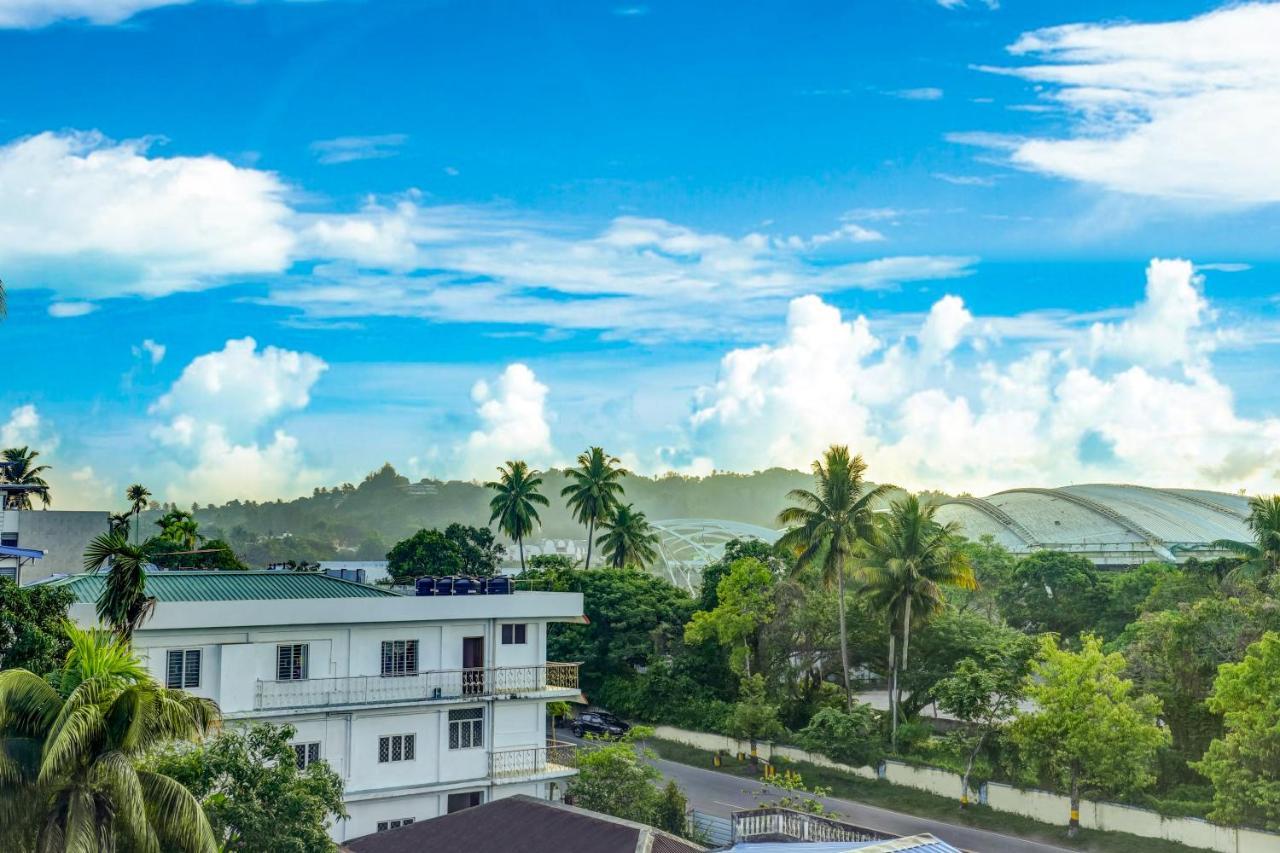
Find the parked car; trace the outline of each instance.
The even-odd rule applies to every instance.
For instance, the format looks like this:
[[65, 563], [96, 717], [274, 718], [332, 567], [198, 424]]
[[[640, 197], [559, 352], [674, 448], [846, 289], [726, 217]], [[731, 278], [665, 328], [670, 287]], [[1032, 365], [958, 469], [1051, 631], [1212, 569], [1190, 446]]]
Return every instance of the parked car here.
[[604, 711], [582, 712], [573, 723], [572, 732], [577, 737], [583, 737], [586, 733], [602, 737], [616, 738], [621, 737], [629, 731], [630, 725], [612, 714]]

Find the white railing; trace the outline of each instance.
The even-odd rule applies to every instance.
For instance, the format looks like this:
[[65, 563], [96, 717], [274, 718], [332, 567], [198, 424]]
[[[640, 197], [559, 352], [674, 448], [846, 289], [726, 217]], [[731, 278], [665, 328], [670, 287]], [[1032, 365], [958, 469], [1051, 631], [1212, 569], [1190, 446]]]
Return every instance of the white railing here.
[[748, 841], [754, 837], [773, 839], [780, 837], [798, 841], [854, 841], [879, 841], [893, 839], [897, 836], [813, 814], [773, 807], [735, 812], [732, 816], [732, 836], [734, 841]]
[[490, 778], [497, 779], [524, 778], [568, 771], [576, 767], [576, 748], [574, 744], [556, 741], [549, 741], [543, 746], [496, 750], [489, 754]]
[[575, 663], [549, 663], [543, 666], [506, 667], [424, 671], [405, 675], [371, 675], [280, 681], [257, 681], [254, 710], [275, 710], [297, 708], [403, 703], [528, 695], [545, 691], [577, 690], [579, 666]]

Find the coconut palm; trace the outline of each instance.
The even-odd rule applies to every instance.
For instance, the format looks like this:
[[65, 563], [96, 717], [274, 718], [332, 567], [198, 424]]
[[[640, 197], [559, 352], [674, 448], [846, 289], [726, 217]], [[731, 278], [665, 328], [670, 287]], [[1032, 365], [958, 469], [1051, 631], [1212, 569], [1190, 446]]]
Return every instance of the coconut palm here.
[[659, 540], [658, 534], [653, 531], [643, 512], [636, 510], [633, 504], [618, 505], [609, 516], [601, 519], [600, 526], [607, 532], [597, 539], [608, 564], [616, 568], [632, 565], [642, 568], [656, 560], [659, 556], [655, 546]]
[[197, 740], [218, 726], [218, 708], [212, 701], [159, 686], [132, 653], [127, 642], [102, 631], [84, 631], [68, 626], [72, 646], [62, 670], [46, 679], [20, 668], [0, 672], [0, 848], [9, 850], [67, 851], [140, 850], [215, 851], [215, 839], [202, 809], [190, 792], [169, 776], [137, 768], [135, 759], [173, 740]]
[[587, 550], [585, 568], [590, 569], [593, 540], [597, 523], [611, 514], [624, 492], [620, 479], [630, 473], [620, 465], [620, 460], [605, 453], [601, 447], [591, 447], [577, 457], [577, 467], [566, 470], [565, 474], [572, 481], [560, 491], [562, 496], [567, 498], [568, 507], [578, 522], [587, 526]]
[[[890, 616], [892, 729], [895, 747], [899, 704], [901, 700], [900, 676], [908, 667], [910, 637], [913, 620], [922, 621], [944, 608], [946, 588], [976, 589], [977, 583], [967, 557], [959, 547], [959, 532], [956, 523], [942, 524], [935, 520], [936, 505], [922, 505], [917, 497], [913, 495], [893, 503], [889, 513], [878, 518], [874, 535], [866, 539], [861, 547], [865, 558], [862, 568], [864, 591], [873, 605], [887, 612]], [[893, 660], [893, 634], [895, 622], [898, 626], [901, 655], [900, 664]]]
[[97, 613], [102, 623], [111, 626], [118, 636], [127, 640], [138, 627], [150, 616], [155, 604], [155, 599], [147, 596], [145, 588], [145, 565], [149, 559], [140, 547], [129, 543], [124, 533], [114, 532], [97, 536], [88, 544], [84, 557], [85, 571], [98, 572], [106, 568], [108, 573], [97, 603]]
[[32, 509], [31, 494], [37, 495], [46, 508], [52, 503], [49, 487], [42, 475], [49, 470], [49, 466], [34, 464], [40, 453], [25, 446], [20, 448], [10, 448], [3, 450], [0, 469], [6, 483], [28, 487], [18, 492], [15, 499], [18, 509], [27, 510]]
[[149, 499], [152, 495], [146, 487], [141, 484], [132, 484], [126, 490], [126, 498], [130, 502], [134, 519], [134, 541], [137, 545], [140, 535], [140, 512], [146, 508]]
[[541, 522], [535, 505], [548, 506], [549, 500], [537, 490], [543, 479], [530, 471], [524, 461], [508, 461], [505, 467], [499, 467], [499, 480], [485, 483], [487, 488], [493, 489], [496, 493], [490, 502], [491, 515], [489, 524], [497, 520], [501, 531], [517, 543], [521, 569], [525, 568], [523, 540]]
[[1252, 543], [1233, 540], [1219, 540], [1213, 543], [1215, 547], [1232, 551], [1242, 558], [1242, 563], [1233, 572], [1246, 577], [1257, 578], [1276, 576], [1280, 571], [1280, 494], [1267, 497], [1257, 496], [1249, 501], [1250, 513], [1246, 522], [1255, 539]]
[[160, 536], [180, 545], [189, 550], [193, 550], [204, 537], [198, 532], [199, 525], [192, 513], [175, 507], [167, 512], [159, 519], [155, 523], [161, 530]]
[[849, 662], [845, 599], [846, 574], [858, 552], [859, 544], [873, 534], [872, 504], [886, 492], [886, 486], [869, 487], [864, 478], [867, 466], [860, 455], [851, 457], [847, 446], [833, 445], [812, 466], [816, 490], [795, 489], [786, 496], [797, 505], [786, 507], [778, 516], [779, 523], [790, 528], [779, 540], [779, 547], [797, 554], [795, 569], [798, 573], [812, 566], [820, 566], [824, 583], [829, 590], [833, 585], [837, 588], [842, 675], [848, 710], [852, 711], [853, 701], [849, 677]]

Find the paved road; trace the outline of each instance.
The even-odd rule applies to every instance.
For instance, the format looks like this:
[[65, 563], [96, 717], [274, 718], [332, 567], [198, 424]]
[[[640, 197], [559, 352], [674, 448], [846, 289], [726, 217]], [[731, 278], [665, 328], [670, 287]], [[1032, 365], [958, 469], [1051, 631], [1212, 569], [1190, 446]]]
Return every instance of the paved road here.
[[[931, 833], [957, 847], [977, 853], [1076, 853], [1065, 848], [969, 827], [955, 825], [880, 808], [845, 799], [823, 798], [823, 806], [840, 814], [841, 819], [868, 828], [899, 835]], [[653, 763], [666, 778], [675, 780], [685, 791], [691, 807], [699, 811], [726, 816], [737, 810], [757, 807], [760, 801], [756, 794], [761, 788], [761, 782], [720, 772], [656, 758]], [[575, 740], [567, 730], [559, 730], [561, 739]]]

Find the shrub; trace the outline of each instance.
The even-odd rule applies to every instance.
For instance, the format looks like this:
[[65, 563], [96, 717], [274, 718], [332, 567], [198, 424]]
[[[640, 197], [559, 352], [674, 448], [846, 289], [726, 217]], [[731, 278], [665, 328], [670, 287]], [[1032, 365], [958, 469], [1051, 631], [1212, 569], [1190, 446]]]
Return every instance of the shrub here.
[[798, 733], [797, 738], [799, 745], [808, 751], [820, 753], [835, 761], [854, 766], [870, 765], [879, 762], [883, 749], [883, 743], [879, 715], [867, 704], [857, 703], [851, 712], [833, 708], [823, 708], [813, 715], [807, 726]]

